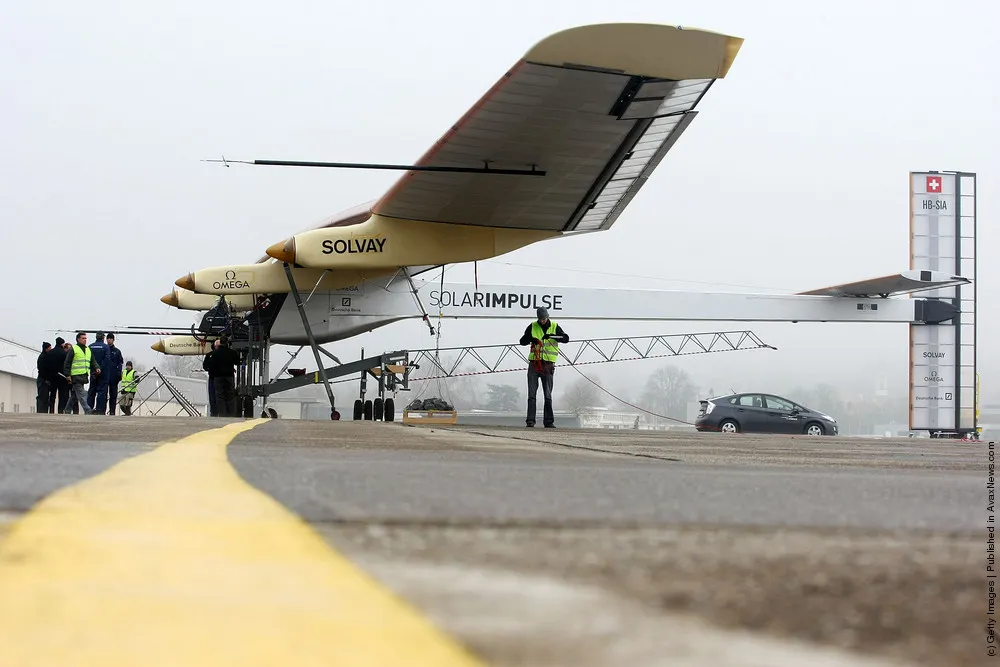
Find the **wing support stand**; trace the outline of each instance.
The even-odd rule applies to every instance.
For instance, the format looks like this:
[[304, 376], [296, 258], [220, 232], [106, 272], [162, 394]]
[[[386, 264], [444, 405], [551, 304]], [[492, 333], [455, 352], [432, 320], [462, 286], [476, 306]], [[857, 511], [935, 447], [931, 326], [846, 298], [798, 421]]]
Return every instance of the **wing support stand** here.
[[283, 267], [286, 274], [292, 295], [294, 299], [317, 364], [319, 375], [322, 381], [330, 403], [331, 409], [331, 420], [338, 420], [340, 416], [335, 407], [335, 399], [323, 364], [320, 357], [320, 349], [315, 340], [307, 317], [304, 308], [300, 293], [298, 291], [288, 263], [283, 261]]
[[407, 268], [405, 267], [400, 267], [410, 286], [411, 291], [420, 310], [423, 321], [428, 325], [431, 337], [435, 335], [435, 330], [429, 319], [429, 315], [423, 305], [414, 282]]

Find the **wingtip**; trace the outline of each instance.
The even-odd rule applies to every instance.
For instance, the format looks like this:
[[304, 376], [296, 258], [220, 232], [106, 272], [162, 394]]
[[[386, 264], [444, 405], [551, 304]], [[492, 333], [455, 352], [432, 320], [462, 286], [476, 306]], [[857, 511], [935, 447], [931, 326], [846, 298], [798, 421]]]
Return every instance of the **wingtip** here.
[[521, 59], [526, 61], [561, 66], [571, 63], [630, 74], [676, 79], [706, 79], [725, 78], [743, 44], [743, 38], [691, 26], [637, 22], [611, 22], [576, 26], [548, 35], [530, 48]]

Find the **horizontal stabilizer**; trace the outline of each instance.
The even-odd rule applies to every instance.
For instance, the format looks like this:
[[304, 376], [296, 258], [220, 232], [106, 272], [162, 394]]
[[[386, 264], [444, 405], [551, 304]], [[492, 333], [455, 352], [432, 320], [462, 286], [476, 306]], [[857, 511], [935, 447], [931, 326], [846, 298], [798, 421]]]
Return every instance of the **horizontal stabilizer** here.
[[856, 297], [886, 297], [959, 285], [969, 284], [971, 280], [958, 276], [953, 276], [946, 272], [922, 270], [915, 270], [851, 283], [817, 289], [799, 293], [805, 295]]

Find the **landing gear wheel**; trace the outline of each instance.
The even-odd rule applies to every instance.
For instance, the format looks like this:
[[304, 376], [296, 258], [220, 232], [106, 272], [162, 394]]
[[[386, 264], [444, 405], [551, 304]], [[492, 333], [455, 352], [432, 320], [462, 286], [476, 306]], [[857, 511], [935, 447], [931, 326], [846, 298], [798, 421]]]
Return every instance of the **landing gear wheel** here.
[[340, 414], [336, 409], [331, 409], [331, 420], [335, 421], [340, 420], [341, 415]]
[[719, 428], [720, 432], [725, 433], [738, 433], [740, 430], [738, 424], [733, 420], [729, 419], [725, 419], [720, 423]]
[[277, 413], [275, 409], [273, 408], [267, 408], [267, 414], [273, 419], [277, 419], [279, 418]]
[[805, 435], [816, 436], [821, 436], [825, 434], [825, 430], [823, 426], [818, 423], [814, 422], [808, 424], [805, 428], [804, 433]]
[[373, 414], [373, 406], [371, 400], [366, 400], [364, 403], [364, 420], [368, 421], [372, 420]]
[[252, 398], [248, 396], [243, 398], [243, 417], [249, 419], [253, 418], [254, 414], [254, 402]]
[[389, 422], [394, 421], [394, 398], [386, 398], [384, 404], [384, 421]]
[[361, 399], [356, 399], [354, 403], [353, 414], [353, 420], [361, 420], [363, 416], [364, 404]]
[[383, 418], [383, 412], [384, 404], [383, 399], [379, 398], [375, 398], [373, 402], [373, 419], [376, 421], [381, 421]]

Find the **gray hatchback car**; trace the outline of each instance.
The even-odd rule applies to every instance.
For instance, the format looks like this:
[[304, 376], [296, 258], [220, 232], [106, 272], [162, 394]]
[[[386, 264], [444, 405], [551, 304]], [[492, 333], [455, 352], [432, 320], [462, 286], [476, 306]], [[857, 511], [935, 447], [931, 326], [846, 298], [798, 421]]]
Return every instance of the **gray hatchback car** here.
[[695, 423], [697, 431], [732, 433], [744, 432], [749, 433], [801, 434], [814, 435], [838, 435], [838, 422], [827, 414], [810, 409], [780, 396], [763, 393], [739, 393], [700, 400], [700, 410]]

